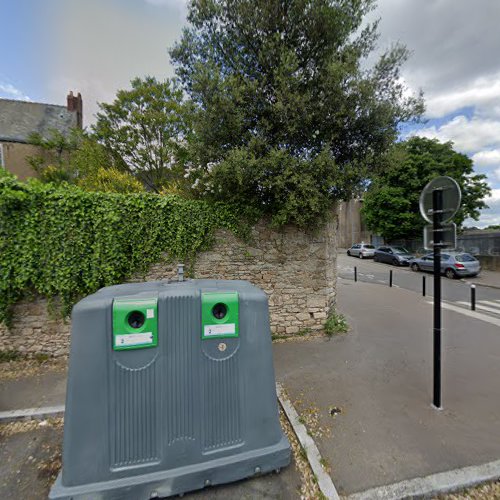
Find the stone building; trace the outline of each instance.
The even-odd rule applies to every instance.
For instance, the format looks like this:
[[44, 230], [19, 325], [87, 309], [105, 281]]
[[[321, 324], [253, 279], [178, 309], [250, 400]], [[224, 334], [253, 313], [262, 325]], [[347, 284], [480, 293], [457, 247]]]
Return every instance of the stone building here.
[[44, 152], [38, 147], [29, 143], [29, 138], [32, 133], [38, 133], [46, 139], [54, 129], [64, 134], [68, 133], [73, 128], [82, 128], [83, 120], [82, 98], [80, 92], [75, 96], [71, 91], [67, 97], [67, 106], [5, 99], [0, 99], [0, 165], [16, 175], [21, 180], [37, 175], [31, 167], [26, 158], [30, 156], [44, 156]]
[[348, 248], [357, 243], [371, 243], [377, 245], [382, 243], [382, 239], [374, 235], [368, 230], [361, 214], [362, 199], [352, 199], [347, 202], [340, 202], [337, 208], [338, 222], [339, 226], [338, 231], [338, 248]]

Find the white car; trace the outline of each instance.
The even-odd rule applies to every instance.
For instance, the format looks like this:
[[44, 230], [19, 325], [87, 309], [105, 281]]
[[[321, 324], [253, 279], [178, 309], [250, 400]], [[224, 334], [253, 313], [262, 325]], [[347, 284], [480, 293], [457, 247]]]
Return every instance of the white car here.
[[370, 244], [361, 243], [352, 245], [352, 247], [347, 250], [347, 256], [356, 256], [361, 259], [366, 258], [373, 258], [375, 253], [375, 247]]

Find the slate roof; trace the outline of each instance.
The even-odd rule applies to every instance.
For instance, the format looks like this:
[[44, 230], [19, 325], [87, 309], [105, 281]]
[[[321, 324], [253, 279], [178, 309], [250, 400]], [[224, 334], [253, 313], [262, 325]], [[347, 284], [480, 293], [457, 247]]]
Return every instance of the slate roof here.
[[5, 99], [0, 99], [0, 141], [27, 143], [29, 135], [35, 132], [40, 133], [43, 137], [47, 138], [51, 129], [56, 129], [64, 134], [68, 133], [70, 129], [77, 126], [77, 116], [76, 112], [68, 111], [66, 106], [29, 102]]

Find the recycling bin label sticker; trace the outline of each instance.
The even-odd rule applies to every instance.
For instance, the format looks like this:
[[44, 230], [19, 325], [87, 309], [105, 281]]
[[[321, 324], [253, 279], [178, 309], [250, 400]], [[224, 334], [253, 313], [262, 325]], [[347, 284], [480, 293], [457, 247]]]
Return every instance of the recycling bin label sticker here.
[[154, 340], [153, 333], [151, 332], [143, 332], [145, 333], [131, 334], [119, 335], [115, 335], [115, 347], [123, 346], [126, 347], [142, 345], [147, 344], [152, 344]]
[[222, 335], [234, 335], [236, 331], [236, 326], [233, 322], [229, 324], [220, 324], [204, 325], [204, 337], [210, 337]]

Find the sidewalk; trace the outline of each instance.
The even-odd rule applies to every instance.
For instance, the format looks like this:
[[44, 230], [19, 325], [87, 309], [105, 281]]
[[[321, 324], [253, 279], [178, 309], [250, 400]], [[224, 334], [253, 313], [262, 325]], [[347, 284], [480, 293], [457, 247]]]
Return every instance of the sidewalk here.
[[478, 286], [485, 286], [500, 289], [500, 272], [494, 271], [482, 270], [478, 276], [471, 278], [465, 278], [464, 281], [471, 284], [475, 284]]
[[291, 342], [274, 345], [276, 375], [310, 429], [322, 455], [330, 467], [332, 479], [340, 494], [351, 494], [379, 486], [473, 465], [483, 464], [500, 458], [500, 371], [500, 334], [498, 327], [449, 311], [443, 311], [443, 410], [439, 411], [431, 407], [432, 381], [432, 307], [414, 292], [360, 282], [356, 283], [338, 280], [338, 309], [347, 316], [352, 329], [348, 334], [327, 340], [320, 339], [303, 343]]

